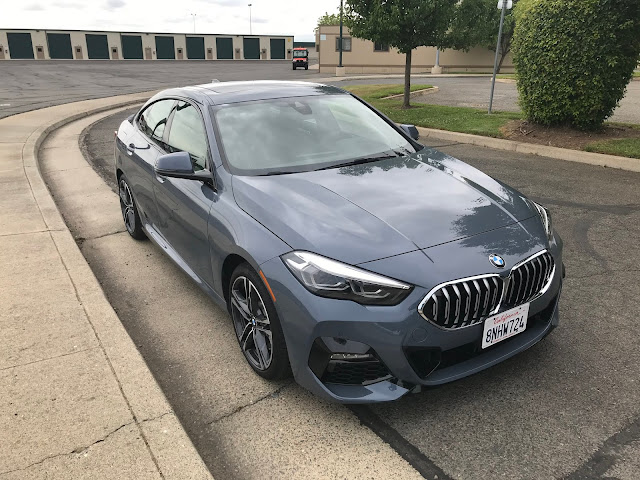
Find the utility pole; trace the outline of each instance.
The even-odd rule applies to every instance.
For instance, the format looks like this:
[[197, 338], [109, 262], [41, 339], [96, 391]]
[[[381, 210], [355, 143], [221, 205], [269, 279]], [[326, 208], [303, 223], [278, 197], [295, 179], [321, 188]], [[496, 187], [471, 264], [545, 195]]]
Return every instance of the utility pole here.
[[339, 63], [338, 67], [342, 67], [343, 66], [342, 62], [343, 54], [343, 0], [341, 0], [340, 5], [340, 13], [339, 36]]
[[192, 16], [193, 22], [193, 32], [195, 35], [196, 31], [196, 18], [197, 14], [193, 13], [189, 14]]
[[499, 0], [498, 8], [501, 8], [501, 16], [499, 28], [498, 39], [494, 64], [493, 76], [492, 81], [490, 97], [489, 103], [488, 114], [492, 114], [492, 109], [495, 86], [496, 76], [499, 62], [499, 58], [500, 52], [503, 27], [505, 15], [507, 8], [511, 8], [512, 4], [512, 0]]
[[251, 10], [252, 4], [248, 4], [249, 10], [250, 29], [250, 36], [252, 33], [252, 23]]

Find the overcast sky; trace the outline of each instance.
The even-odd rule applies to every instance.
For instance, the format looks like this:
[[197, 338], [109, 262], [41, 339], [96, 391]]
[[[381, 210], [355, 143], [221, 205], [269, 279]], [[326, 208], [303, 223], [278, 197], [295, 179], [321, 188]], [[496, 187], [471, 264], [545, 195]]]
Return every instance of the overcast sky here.
[[293, 34], [297, 41], [312, 41], [317, 18], [327, 12], [336, 13], [340, 0], [308, 0], [301, 2], [289, 0], [19, 0], [15, 1], [1, 0], [2, 12], [0, 16], [0, 28], [61, 29], [133, 31], [193, 33], [193, 19], [191, 13], [196, 13], [196, 33], [206, 33], [249, 34], [249, 3], [252, 3], [252, 34]]

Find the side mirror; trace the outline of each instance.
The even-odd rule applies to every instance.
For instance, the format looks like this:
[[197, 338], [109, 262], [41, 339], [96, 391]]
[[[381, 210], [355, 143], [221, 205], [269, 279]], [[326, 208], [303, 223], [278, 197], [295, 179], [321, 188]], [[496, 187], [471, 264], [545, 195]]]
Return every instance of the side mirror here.
[[414, 125], [403, 124], [399, 124], [399, 127], [411, 138], [416, 141], [419, 139], [419, 133], [417, 129]]
[[157, 175], [168, 177], [195, 180], [199, 180], [209, 184], [213, 184], [213, 178], [210, 172], [206, 170], [202, 170], [194, 172], [190, 154], [188, 152], [180, 151], [169, 154], [161, 155], [157, 160], [154, 170]]

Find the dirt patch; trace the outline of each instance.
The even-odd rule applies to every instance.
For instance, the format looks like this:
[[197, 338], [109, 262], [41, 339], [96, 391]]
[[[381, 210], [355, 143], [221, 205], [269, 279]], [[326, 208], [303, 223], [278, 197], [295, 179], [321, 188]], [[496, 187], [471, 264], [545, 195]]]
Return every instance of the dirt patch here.
[[506, 139], [522, 142], [538, 144], [571, 149], [583, 150], [586, 145], [597, 141], [630, 138], [640, 138], [640, 128], [616, 125], [607, 125], [602, 130], [594, 131], [583, 131], [577, 130], [567, 127], [547, 127], [534, 124], [521, 120], [514, 120], [499, 129]]

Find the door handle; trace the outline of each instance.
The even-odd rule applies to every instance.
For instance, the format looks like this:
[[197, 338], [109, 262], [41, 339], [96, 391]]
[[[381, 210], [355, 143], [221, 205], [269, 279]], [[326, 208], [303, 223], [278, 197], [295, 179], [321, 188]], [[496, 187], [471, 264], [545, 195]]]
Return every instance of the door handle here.
[[133, 150], [137, 150], [135, 149], [142, 150], [146, 150], [151, 148], [150, 144], [146, 144], [148, 145], [144, 147], [137, 147], [135, 144], [131, 143], [126, 147], [126, 149], [128, 154], [131, 155], [133, 154]]

